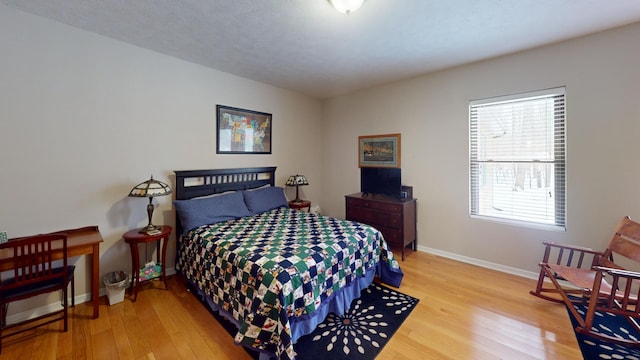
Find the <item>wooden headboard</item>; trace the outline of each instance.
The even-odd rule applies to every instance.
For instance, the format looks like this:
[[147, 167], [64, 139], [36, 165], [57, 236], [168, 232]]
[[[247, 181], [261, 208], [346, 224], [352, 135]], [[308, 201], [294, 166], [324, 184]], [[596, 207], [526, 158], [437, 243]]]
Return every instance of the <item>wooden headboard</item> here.
[[[176, 175], [175, 196], [175, 200], [183, 200], [230, 191], [245, 190], [260, 187], [266, 185], [275, 186], [275, 175], [276, 167], [256, 167], [252, 168], [211, 169], [205, 170], [187, 170], [173, 171]], [[180, 221], [176, 212], [176, 234], [181, 234], [182, 232]]]

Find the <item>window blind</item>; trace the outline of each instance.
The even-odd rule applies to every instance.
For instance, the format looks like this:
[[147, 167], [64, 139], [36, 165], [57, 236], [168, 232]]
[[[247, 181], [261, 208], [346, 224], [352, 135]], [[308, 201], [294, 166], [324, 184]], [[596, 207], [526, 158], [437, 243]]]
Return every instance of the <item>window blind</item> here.
[[529, 93], [474, 101], [469, 104], [470, 168], [470, 215], [476, 217], [483, 217], [548, 226], [565, 229], [566, 182], [565, 117], [565, 87]]

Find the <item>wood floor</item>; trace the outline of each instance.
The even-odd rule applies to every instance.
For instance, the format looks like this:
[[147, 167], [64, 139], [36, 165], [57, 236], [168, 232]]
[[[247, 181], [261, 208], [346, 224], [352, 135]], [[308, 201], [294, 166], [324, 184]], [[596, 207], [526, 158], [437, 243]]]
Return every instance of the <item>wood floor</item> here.
[[[581, 355], [564, 306], [547, 302], [529, 295], [528, 291], [535, 285], [534, 281], [485, 269], [420, 252], [409, 252], [402, 266], [405, 276], [400, 291], [421, 299], [418, 305], [378, 356], [380, 360], [424, 359], [581, 359]], [[178, 275], [170, 279], [168, 291], [162, 290], [160, 284], [149, 284], [158, 288], [141, 291], [135, 304], [128, 297], [121, 303], [108, 307], [106, 298], [101, 298], [100, 319], [90, 320], [91, 310], [89, 303], [77, 305], [72, 312], [69, 331], [65, 334], [58, 331], [62, 324], [53, 324], [38, 331], [3, 340], [2, 359], [250, 359], [240, 347], [233, 345], [233, 340], [186, 288]]]

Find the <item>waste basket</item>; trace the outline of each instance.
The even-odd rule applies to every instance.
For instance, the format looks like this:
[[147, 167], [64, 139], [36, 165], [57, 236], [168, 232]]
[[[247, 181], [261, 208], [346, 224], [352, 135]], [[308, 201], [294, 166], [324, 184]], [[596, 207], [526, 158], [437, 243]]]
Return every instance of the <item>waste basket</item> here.
[[103, 283], [105, 284], [106, 292], [108, 297], [109, 305], [113, 305], [123, 301], [124, 297], [125, 290], [129, 287], [131, 278], [130, 274], [128, 274], [122, 271], [116, 271], [105, 274], [103, 278]]

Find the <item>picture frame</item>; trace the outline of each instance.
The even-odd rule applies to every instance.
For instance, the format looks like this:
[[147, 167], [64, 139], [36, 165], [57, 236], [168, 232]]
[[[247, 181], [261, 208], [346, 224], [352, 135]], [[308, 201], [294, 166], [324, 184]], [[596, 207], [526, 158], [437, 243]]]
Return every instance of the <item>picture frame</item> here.
[[358, 167], [381, 167], [400, 168], [401, 164], [401, 134], [395, 134], [374, 135], [358, 136]]
[[216, 135], [216, 154], [272, 154], [272, 114], [232, 107], [217, 104], [216, 109], [217, 116]]

